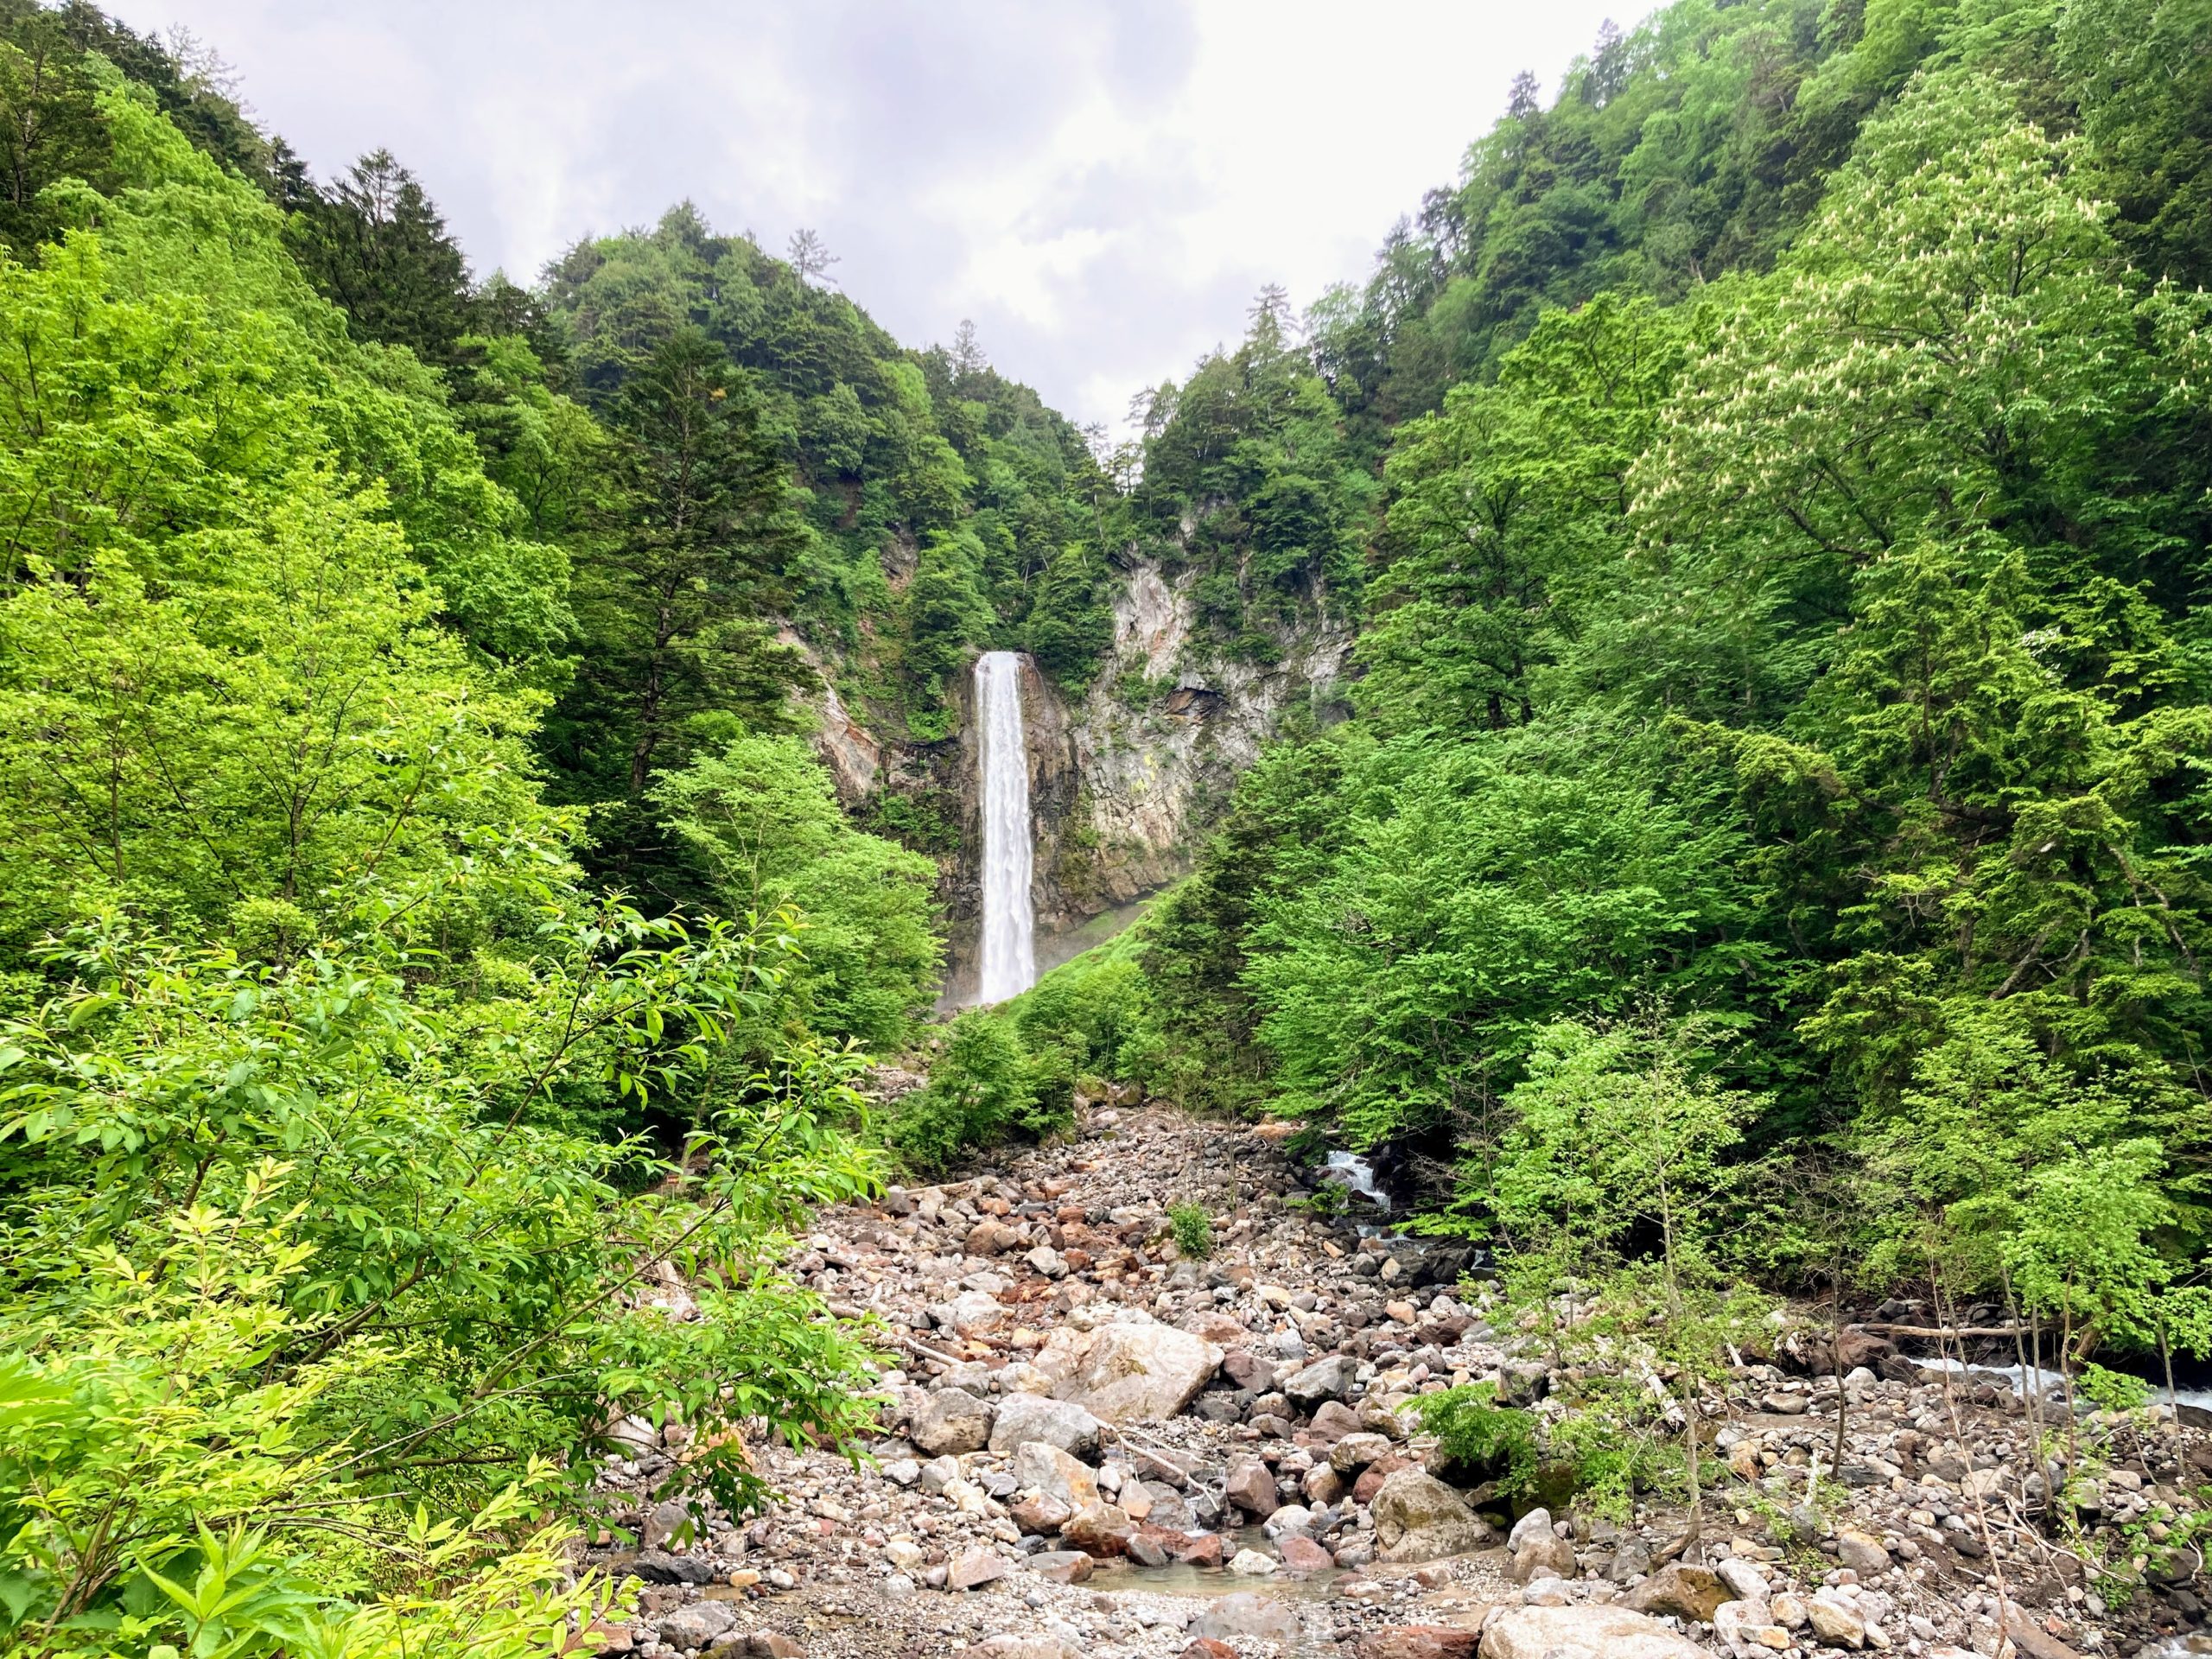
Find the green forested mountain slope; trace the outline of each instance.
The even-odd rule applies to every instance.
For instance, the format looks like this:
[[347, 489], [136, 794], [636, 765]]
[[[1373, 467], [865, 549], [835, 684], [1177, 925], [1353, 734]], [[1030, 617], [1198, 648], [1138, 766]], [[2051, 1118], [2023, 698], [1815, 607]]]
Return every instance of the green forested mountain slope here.
[[[1870, 1286], [1945, 1261], [1970, 1294], [2037, 1270], [2077, 1322], [2155, 1348], [2157, 1321], [2197, 1318], [2205, 1210], [2208, 893], [2212, 439], [2202, 210], [2202, 54], [2182, 54], [2145, 78], [2134, 41], [2208, 38], [2202, 4], [2039, 5], [1671, 8], [1576, 67], [1554, 109], [1520, 108], [1471, 151], [1466, 179], [1384, 250], [1373, 283], [1319, 308], [1310, 341], [1349, 444], [1382, 448], [1380, 518], [1366, 557], [1350, 723], [1274, 753], [1249, 775], [1194, 878], [1163, 906], [1142, 948], [1150, 1010], [1122, 1058], [1189, 1096], [1294, 1112], [1332, 1140], [1433, 1157], [1428, 1200], [1481, 1230], [1525, 1154], [1537, 1072], [1615, 1028], [1677, 1052], [1750, 1102], [1741, 1151], [1835, 1175], [1826, 1226]], [[2101, 1238], [2107, 1271], [2053, 1241], [2046, 1198]]]

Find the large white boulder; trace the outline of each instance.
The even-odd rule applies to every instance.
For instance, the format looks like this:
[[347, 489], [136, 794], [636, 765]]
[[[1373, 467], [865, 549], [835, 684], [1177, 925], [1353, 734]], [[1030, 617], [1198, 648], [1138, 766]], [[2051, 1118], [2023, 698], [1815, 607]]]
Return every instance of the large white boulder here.
[[1486, 1628], [1479, 1649], [1481, 1659], [1711, 1659], [1707, 1650], [1646, 1616], [1610, 1605], [1514, 1608], [1496, 1618]]
[[1163, 1421], [1179, 1414], [1221, 1367], [1224, 1350], [1196, 1335], [1154, 1322], [1117, 1321], [1084, 1333], [1065, 1326], [1051, 1337], [1035, 1361], [1039, 1371], [1054, 1379], [1054, 1393], [1059, 1399], [1078, 1404], [1104, 1424], [1134, 1424]]

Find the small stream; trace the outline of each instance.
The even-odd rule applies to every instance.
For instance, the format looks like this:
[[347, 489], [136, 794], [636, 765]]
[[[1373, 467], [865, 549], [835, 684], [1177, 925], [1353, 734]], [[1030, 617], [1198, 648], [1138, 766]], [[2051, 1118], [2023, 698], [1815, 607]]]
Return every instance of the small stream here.
[[[2026, 1373], [2019, 1364], [1998, 1364], [1910, 1356], [1910, 1363], [1924, 1370], [1964, 1373], [1969, 1381], [2000, 1383], [2018, 1396], [2024, 1396], [2023, 1378], [2031, 1376], [2034, 1391], [2044, 1400], [2063, 1401], [2070, 1397], [2067, 1380], [2062, 1374], [2043, 1368]], [[2212, 1421], [2212, 1389], [2178, 1388], [2172, 1397], [2182, 1411], [2202, 1414], [2198, 1421]], [[2169, 1408], [2168, 1392], [2162, 1382], [2144, 1377], [2149, 1390], [2148, 1406], [2162, 1412]], [[2083, 1412], [2093, 1408], [2085, 1399], [2077, 1409]]]

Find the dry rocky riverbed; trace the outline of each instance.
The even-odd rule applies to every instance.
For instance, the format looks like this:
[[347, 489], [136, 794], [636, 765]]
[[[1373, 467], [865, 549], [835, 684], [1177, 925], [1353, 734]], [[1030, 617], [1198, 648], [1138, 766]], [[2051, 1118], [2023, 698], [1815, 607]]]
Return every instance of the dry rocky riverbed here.
[[[1876, 1339], [1857, 1339], [1840, 1508], [1806, 1508], [1807, 1474], [1833, 1444], [1838, 1385], [1796, 1365], [1745, 1364], [1713, 1414], [1717, 1484], [1697, 1558], [1669, 1559], [1681, 1516], [1641, 1512], [1627, 1528], [1566, 1513], [1513, 1516], [1484, 1489], [1447, 1484], [1408, 1404], [1424, 1391], [1485, 1378], [1541, 1412], [1549, 1374], [1529, 1343], [1491, 1324], [1463, 1254], [1359, 1233], [1284, 1201], [1303, 1178], [1267, 1137], [1157, 1108], [1094, 1110], [1071, 1142], [1002, 1154], [963, 1179], [822, 1214], [795, 1268], [838, 1306], [884, 1320], [891, 1359], [872, 1467], [821, 1454], [761, 1453], [760, 1470], [783, 1496], [771, 1512], [689, 1539], [681, 1509], [645, 1497], [683, 1441], [631, 1420], [632, 1458], [611, 1459], [603, 1484], [612, 1520], [645, 1544], [589, 1551], [589, 1563], [642, 1581], [636, 1619], [603, 1632], [607, 1647], [639, 1655], [991, 1656], [995, 1659], [1166, 1659], [1332, 1655], [1357, 1659], [1660, 1659], [1872, 1650], [1924, 1656], [2212, 1653], [2197, 1554], [2164, 1565], [2126, 1601], [2050, 1539], [2035, 1462], [2041, 1427], [2005, 1389], [1921, 1372]], [[2212, 1475], [2212, 1447], [2195, 1427], [2181, 1436], [2123, 1430], [2079, 1523], [2090, 1534], [2128, 1527], [2144, 1547], [2177, 1535]], [[1186, 1199], [1216, 1216], [1217, 1246], [1204, 1262], [1178, 1257], [1164, 1211]], [[687, 1299], [672, 1285], [660, 1297], [682, 1318]]]

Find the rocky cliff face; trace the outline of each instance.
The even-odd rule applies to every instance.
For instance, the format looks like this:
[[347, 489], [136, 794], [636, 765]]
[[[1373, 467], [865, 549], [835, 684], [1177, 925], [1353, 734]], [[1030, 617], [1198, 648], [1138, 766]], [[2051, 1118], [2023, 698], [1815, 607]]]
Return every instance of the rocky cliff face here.
[[[1296, 707], [1328, 717], [1354, 633], [1346, 624], [1323, 622], [1281, 631], [1277, 659], [1265, 666], [1225, 659], [1198, 629], [1193, 573], [1172, 576], [1145, 562], [1130, 569], [1113, 602], [1114, 645], [1083, 696], [1071, 696], [1025, 662], [1024, 720], [1036, 842], [1034, 890], [1039, 968], [1052, 966], [1090, 941], [1085, 925], [1135, 904], [1184, 874], [1236, 778]], [[957, 1004], [972, 994], [982, 842], [973, 683], [962, 683], [960, 733], [940, 744], [901, 745], [880, 740], [827, 685], [818, 696], [817, 745], [848, 804], [866, 818], [898, 797], [957, 830], [957, 846], [938, 848], [950, 941], [946, 1001]]]
[[[1116, 629], [1113, 655], [1079, 704], [1068, 709], [1048, 755], [1059, 772], [1039, 804], [1040, 918], [1063, 928], [1155, 890], [1186, 872], [1198, 841], [1223, 805], [1234, 782], [1294, 707], [1326, 713], [1352, 640], [1350, 628], [1321, 625], [1282, 634], [1281, 659], [1266, 666], [1219, 660], [1194, 637], [1193, 575], [1171, 580], [1149, 564], [1133, 570], [1114, 607]], [[1125, 690], [1141, 681], [1146, 690], [1133, 698]]]
[[[1024, 713], [1036, 835], [1036, 908], [1040, 969], [1075, 953], [1084, 925], [1152, 894], [1187, 872], [1203, 836], [1226, 801], [1237, 773], [1249, 765], [1292, 708], [1306, 707], [1326, 717], [1353, 637], [1349, 626], [1322, 624], [1282, 632], [1280, 659], [1265, 666], [1221, 660], [1195, 632], [1194, 575], [1168, 576], [1148, 563], [1131, 569], [1114, 603], [1113, 650], [1081, 699], [1069, 698], [1032, 666], [1025, 675]], [[980, 845], [972, 718], [961, 737], [963, 849], [950, 882], [956, 993], [973, 940], [977, 874], [970, 849]]]

